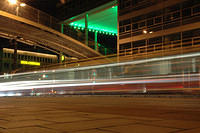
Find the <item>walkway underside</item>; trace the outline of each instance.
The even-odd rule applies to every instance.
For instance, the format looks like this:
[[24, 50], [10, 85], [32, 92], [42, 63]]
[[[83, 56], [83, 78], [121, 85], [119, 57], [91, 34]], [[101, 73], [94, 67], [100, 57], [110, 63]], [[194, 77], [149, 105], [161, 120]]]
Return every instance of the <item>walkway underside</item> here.
[[52, 29], [42, 25], [20, 17], [1, 11], [0, 12], [0, 35], [4, 37], [11, 38], [16, 38], [20, 41], [28, 43], [32, 45], [41, 46], [53, 51], [60, 53], [66, 54], [73, 57], [82, 58], [87, 58], [99, 56], [101, 55], [99, 53], [80, 42], [70, 37]]

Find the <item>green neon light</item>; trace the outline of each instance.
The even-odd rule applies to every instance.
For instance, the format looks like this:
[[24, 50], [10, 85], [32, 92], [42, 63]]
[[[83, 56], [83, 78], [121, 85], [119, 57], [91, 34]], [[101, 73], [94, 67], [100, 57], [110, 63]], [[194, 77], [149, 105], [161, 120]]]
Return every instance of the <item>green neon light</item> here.
[[[112, 7], [103, 11], [99, 12], [95, 14], [89, 15], [88, 20], [88, 27], [89, 31], [96, 32], [104, 34], [115, 35], [117, 35], [117, 16], [118, 8], [119, 7], [116, 6]], [[75, 28], [81, 29], [85, 29], [85, 18], [83, 18], [68, 24], [71, 26]]]

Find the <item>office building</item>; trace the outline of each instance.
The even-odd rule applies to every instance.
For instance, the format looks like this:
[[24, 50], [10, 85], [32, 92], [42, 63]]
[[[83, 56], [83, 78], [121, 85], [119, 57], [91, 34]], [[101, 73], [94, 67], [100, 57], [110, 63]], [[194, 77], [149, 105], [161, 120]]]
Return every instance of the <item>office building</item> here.
[[[125, 55], [131, 55], [141, 53], [145, 53], [145, 52], [149, 55], [155, 51], [164, 50], [168, 49], [172, 54], [173, 50], [179, 51], [181, 48], [184, 53], [184, 46], [194, 45], [198, 43], [200, 39], [200, 0], [119, 0], [119, 38], [118, 53], [125, 53]], [[162, 53], [162, 51], [159, 52]]]

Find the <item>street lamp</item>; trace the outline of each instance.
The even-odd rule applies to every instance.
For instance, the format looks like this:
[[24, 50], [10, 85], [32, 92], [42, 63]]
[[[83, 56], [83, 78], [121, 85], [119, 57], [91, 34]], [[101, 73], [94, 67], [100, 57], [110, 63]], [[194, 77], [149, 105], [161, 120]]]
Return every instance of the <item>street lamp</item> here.
[[19, 7], [25, 7], [27, 5], [24, 3], [19, 3], [21, 4], [17, 4], [16, 13], [17, 17], [19, 13]]
[[[17, 67], [17, 43], [15, 39], [14, 39], [10, 41], [11, 45], [14, 45], [14, 49], [13, 64], [13, 69], [16, 69]], [[17, 1], [19, 0], [6, 0], [8, 1], [10, 5], [16, 5], [16, 16], [18, 16], [19, 11], [19, 7], [23, 7], [27, 5], [25, 3], [21, 3]]]
[[18, 4], [16, 3], [19, 1], [16, 0], [8, 0], [8, 2], [12, 5]]
[[27, 5], [24, 3], [20, 3], [21, 8], [22, 7], [25, 7]]
[[152, 34], [153, 32], [154, 31], [149, 31], [145, 29], [143, 30], [143, 34], [145, 34], [145, 38], [146, 42], [145, 41], [146, 49], [146, 53], [147, 51], [147, 47], [149, 43], [149, 34]]
[[143, 33], [146, 34], [147, 34], [147, 30], [143, 30]]
[[152, 31], [143, 30], [143, 33], [146, 34], [148, 33], [151, 34], [154, 32]]
[[12, 5], [17, 5], [16, 9], [16, 13], [17, 17], [19, 13], [19, 7], [25, 7], [27, 5], [24, 3], [20, 3], [16, 0], [8, 0], [8, 2]]

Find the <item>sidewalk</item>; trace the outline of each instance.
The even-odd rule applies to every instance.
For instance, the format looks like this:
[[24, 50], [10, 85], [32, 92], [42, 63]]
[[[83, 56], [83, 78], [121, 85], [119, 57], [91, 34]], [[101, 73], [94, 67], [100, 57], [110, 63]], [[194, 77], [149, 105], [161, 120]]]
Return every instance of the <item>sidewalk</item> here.
[[200, 99], [187, 99], [187, 100], [179, 98], [147, 98], [115, 97], [49, 97], [45, 98], [37, 97], [33, 98], [29, 97], [30, 98], [0, 98], [0, 132], [3, 133], [200, 133]]

